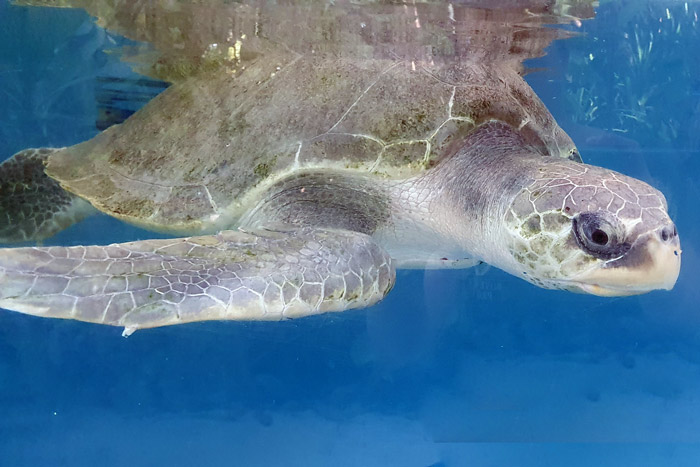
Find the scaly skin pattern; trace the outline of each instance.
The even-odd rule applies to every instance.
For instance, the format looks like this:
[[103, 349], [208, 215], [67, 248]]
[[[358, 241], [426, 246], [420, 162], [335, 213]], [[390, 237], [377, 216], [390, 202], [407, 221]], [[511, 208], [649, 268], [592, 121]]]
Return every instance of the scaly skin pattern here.
[[567, 289], [566, 279], [597, 268], [603, 268], [619, 257], [597, 258], [578, 246], [572, 227], [573, 218], [582, 213], [593, 213], [613, 219], [621, 240], [630, 244], [639, 238], [652, 233], [660, 235], [663, 229], [667, 229], [668, 241], [677, 241], [675, 229], [666, 212], [666, 201], [662, 193], [645, 183], [610, 170], [587, 165], [563, 162], [555, 162], [542, 165], [535, 172], [535, 180], [516, 197], [506, 215], [504, 225], [509, 249], [517, 263], [511, 272], [541, 287]]
[[204, 320], [277, 320], [325, 312], [370, 306], [383, 298], [394, 285], [395, 271], [390, 257], [366, 235], [349, 231], [314, 229], [300, 229], [286, 232], [262, 231], [251, 233], [224, 231], [214, 236], [143, 241], [105, 246], [54, 247], [5, 249], [0, 259], [0, 306], [39, 316], [73, 319], [125, 327], [126, 336], [137, 329]]
[[40, 241], [53, 235], [96, 211], [87, 201], [62, 189], [58, 182], [48, 177], [44, 172], [44, 165], [49, 156], [60, 150], [53, 148], [42, 148], [40, 149], [26, 149], [17, 153], [0, 164], [0, 242], [6, 243], [34, 241]]

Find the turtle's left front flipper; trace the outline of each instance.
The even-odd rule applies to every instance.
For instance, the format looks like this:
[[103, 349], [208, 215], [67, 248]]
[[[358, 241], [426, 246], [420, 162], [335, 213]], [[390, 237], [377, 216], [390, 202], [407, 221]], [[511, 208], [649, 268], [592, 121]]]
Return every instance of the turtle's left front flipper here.
[[301, 229], [282, 232], [265, 230], [253, 233], [225, 231], [213, 236], [140, 241], [106, 246], [91, 246], [0, 249], [0, 307], [38, 316], [73, 319], [125, 327], [127, 336], [136, 329], [207, 320], [275, 320], [368, 306], [380, 301], [394, 285], [395, 273], [390, 256], [367, 235], [344, 230]]
[[45, 174], [44, 165], [49, 155], [59, 150], [54, 148], [25, 149], [0, 164], [0, 243], [9, 243], [31, 241], [39, 241], [52, 236], [60, 231], [92, 214], [98, 212], [89, 202], [64, 190], [59, 183]]

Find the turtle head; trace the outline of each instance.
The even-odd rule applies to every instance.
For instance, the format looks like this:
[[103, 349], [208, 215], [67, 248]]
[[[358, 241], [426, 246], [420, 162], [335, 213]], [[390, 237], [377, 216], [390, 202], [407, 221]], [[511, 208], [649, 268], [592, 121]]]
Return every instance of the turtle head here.
[[642, 181], [608, 170], [588, 165], [564, 161], [546, 163], [536, 170], [535, 180], [518, 194], [505, 215], [506, 244], [513, 267], [511, 271], [539, 286], [605, 296], [638, 295], [655, 289], [672, 289], [677, 279], [680, 268], [680, 242], [676, 229], [667, 212], [667, 203], [662, 193]]

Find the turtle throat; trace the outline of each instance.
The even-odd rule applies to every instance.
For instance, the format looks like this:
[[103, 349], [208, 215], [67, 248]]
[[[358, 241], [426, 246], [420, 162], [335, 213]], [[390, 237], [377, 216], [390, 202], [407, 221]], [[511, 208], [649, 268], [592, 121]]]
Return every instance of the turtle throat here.
[[465, 144], [421, 176], [403, 182], [398, 189], [399, 204], [410, 211], [408, 217], [426, 233], [423, 242], [442, 243], [444, 250], [459, 257], [486, 262], [513, 273], [517, 267], [504, 239], [503, 219], [512, 201], [533, 179], [533, 174], [542, 163], [544, 158], [524, 143], [516, 133], [503, 125], [486, 124], [469, 136]]

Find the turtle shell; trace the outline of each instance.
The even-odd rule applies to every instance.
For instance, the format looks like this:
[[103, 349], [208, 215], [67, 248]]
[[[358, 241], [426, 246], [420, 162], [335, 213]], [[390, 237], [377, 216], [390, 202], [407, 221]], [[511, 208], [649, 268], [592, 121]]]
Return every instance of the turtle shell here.
[[230, 226], [258, 201], [265, 188], [281, 177], [300, 170], [348, 170], [376, 177], [400, 179], [417, 175], [454, 153], [461, 139], [481, 123], [495, 118], [521, 129], [527, 140], [545, 154], [568, 156], [573, 144], [516, 70], [509, 67], [465, 62], [447, 66], [386, 59], [347, 59], [310, 55], [261, 56], [237, 70], [213, 70], [174, 84], [121, 125], [115, 125], [89, 141], [51, 155], [46, 172], [68, 190], [83, 197], [103, 212], [151, 229], [175, 232], [204, 232]]

